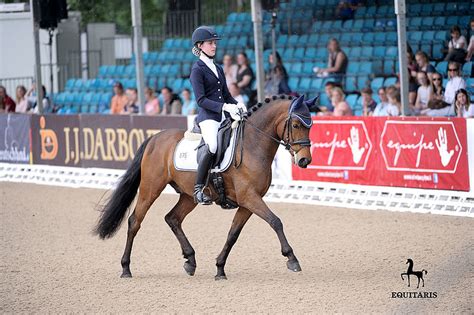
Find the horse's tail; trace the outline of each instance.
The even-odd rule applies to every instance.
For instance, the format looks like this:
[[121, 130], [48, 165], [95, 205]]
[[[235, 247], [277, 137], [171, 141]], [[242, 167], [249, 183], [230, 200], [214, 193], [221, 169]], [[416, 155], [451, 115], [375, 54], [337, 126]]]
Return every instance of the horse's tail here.
[[427, 270], [423, 269], [422, 270], [421, 272], [423, 273], [424, 270], [425, 276], [427, 274]]
[[133, 160], [126, 172], [121, 178], [119, 183], [113, 193], [108, 199], [105, 205], [101, 205], [100, 208], [101, 214], [97, 225], [93, 232], [103, 239], [112, 237], [120, 226], [128, 209], [133, 201], [137, 193], [139, 187], [141, 175], [141, 162], [146, 146], [151, 138], [147, 138], [142, 144], [137, 151]]

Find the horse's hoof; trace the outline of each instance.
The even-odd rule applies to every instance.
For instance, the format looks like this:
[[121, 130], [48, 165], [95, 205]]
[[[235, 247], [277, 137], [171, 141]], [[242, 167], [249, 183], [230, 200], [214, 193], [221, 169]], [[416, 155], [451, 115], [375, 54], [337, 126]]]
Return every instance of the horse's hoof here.
[[301, 270], [301, 268], [298, 261], [287, 261], [287, 268], [292, 271], [295, 272], [300, 272]]
[[183, 266], [183, 267], [188, 275], [190, 276], [194, 276], [196, 268], [197, 267], [192, 265], [188, 262], [185, 262]]
[[216, 275], [215, 278], [216, 281], [223, 280], [227, 280], [227, 277], [224, 275]]
[[129, 272], [124, 272], [123, 274], [122, 272], [121, 278], [132, 278], [132, 274]]

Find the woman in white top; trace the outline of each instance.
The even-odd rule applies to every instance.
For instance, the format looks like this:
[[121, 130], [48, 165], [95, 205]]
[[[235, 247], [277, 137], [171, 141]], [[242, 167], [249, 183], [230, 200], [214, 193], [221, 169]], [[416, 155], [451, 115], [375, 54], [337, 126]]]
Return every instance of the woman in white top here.
[[417, 80], [419, 84], [418, 90], [417, 91], [417, 95], [415, 103], [414, 113], [415, 115], [419, 115], [421, 111], [422, 111], [428, 108], [428, 103], [430, 100], [432, 96], [432, 87], [428, 79], [426, 72], [421, 71], [417, 73]]
[[474, 117], [474, 104], [471, 104], [469, 95], [465, 89], [459, 89], [456, 93], [455, 104], [455, 108], [456, 116], [459, 117], [470, 118]]
[[26, 92], [27, 92], [26, 88], [22, 85], [18, 85], [16, 89], [16, 105], [15, 112], [20, 113], [26, 113], [28, 110], [28, 101], [26, 97]]
[[465, 37], [461, 33], [460, 27], [456, 25], [451, 28], [451, 39], [448, 44], [448, 53], [445, 59], [447, 61], [455, 61], [463, 63], [466, 57], [467, 51], [467, 42]]
[[466, 89], [466, 83], [462, 77], [460, 77], [460, 64], [456, 62], [450, 62], [448, 65], [448, 75], [449, 79], [445, 89], [444, 101], [449, 104], [453, 104], [455, 99], [455, 93], [460, 89]]

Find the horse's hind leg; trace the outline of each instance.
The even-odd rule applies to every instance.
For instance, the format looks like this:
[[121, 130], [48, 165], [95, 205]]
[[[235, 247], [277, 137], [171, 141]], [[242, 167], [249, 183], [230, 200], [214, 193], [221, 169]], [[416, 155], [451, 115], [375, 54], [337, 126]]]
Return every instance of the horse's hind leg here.
[[192, 246], [188, 240], [183, 230], [181, 225], [186, 216], [198, 205], [194, 203], [194, 198], [184, 194], [181, 194], [178, 202], [169, 213], [165, 216], [165, 220], [170, 227], [173, 232], [178, 240], [181, 246], [183, 255], [186, 260], [183, 267], [188, 275], [193, 276], [195, 272], [196, 267], [195, 252]]
[[158, 189], [151, 191], [148, 185], [140, 185], [140, 189], [138, 198], [137, 203], [134, 210], [130, 216], [128, 220], [128, 229], [126, 245], [121, 261], [121, 264], [123, 269], [121, 277], [126, 278], [132, 277], [130, 269], [130, 260], [133, 243], [135, 237], [147, 212], [153, 203], [160, 194], [166, 185], [165, 183], [162, 183]]
[[216, 260], [217, 271], [217, 275], [215, 276], [215, 280], [227, 279], [224, 269], [226, 262], [228, 256], [233, 246], [236, 242], [239, 236], [242, 229], [252, 214], [248, 209], [240, 207], [237, 211], [235, 215], [230, 229], [228, 235], [227, 240], [224, 247], [219, 255]]

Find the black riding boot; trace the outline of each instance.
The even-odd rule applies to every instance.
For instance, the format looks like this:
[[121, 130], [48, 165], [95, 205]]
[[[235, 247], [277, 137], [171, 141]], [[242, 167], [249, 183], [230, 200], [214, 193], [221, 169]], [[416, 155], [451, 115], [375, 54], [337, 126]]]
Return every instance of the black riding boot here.
[[210, 152], [210, 151], [206, 149], [199, 163], [197, 170], [196, 182], [194, 188], [194, 198], [195, 202], [200, 204], [207, 205], [212, 204], [212, 200], [209, 196], [204, 193], [204, 188], [206, 184], [207, 179], [209, 170], [212, 164], [214, 158], [214, 154]]

